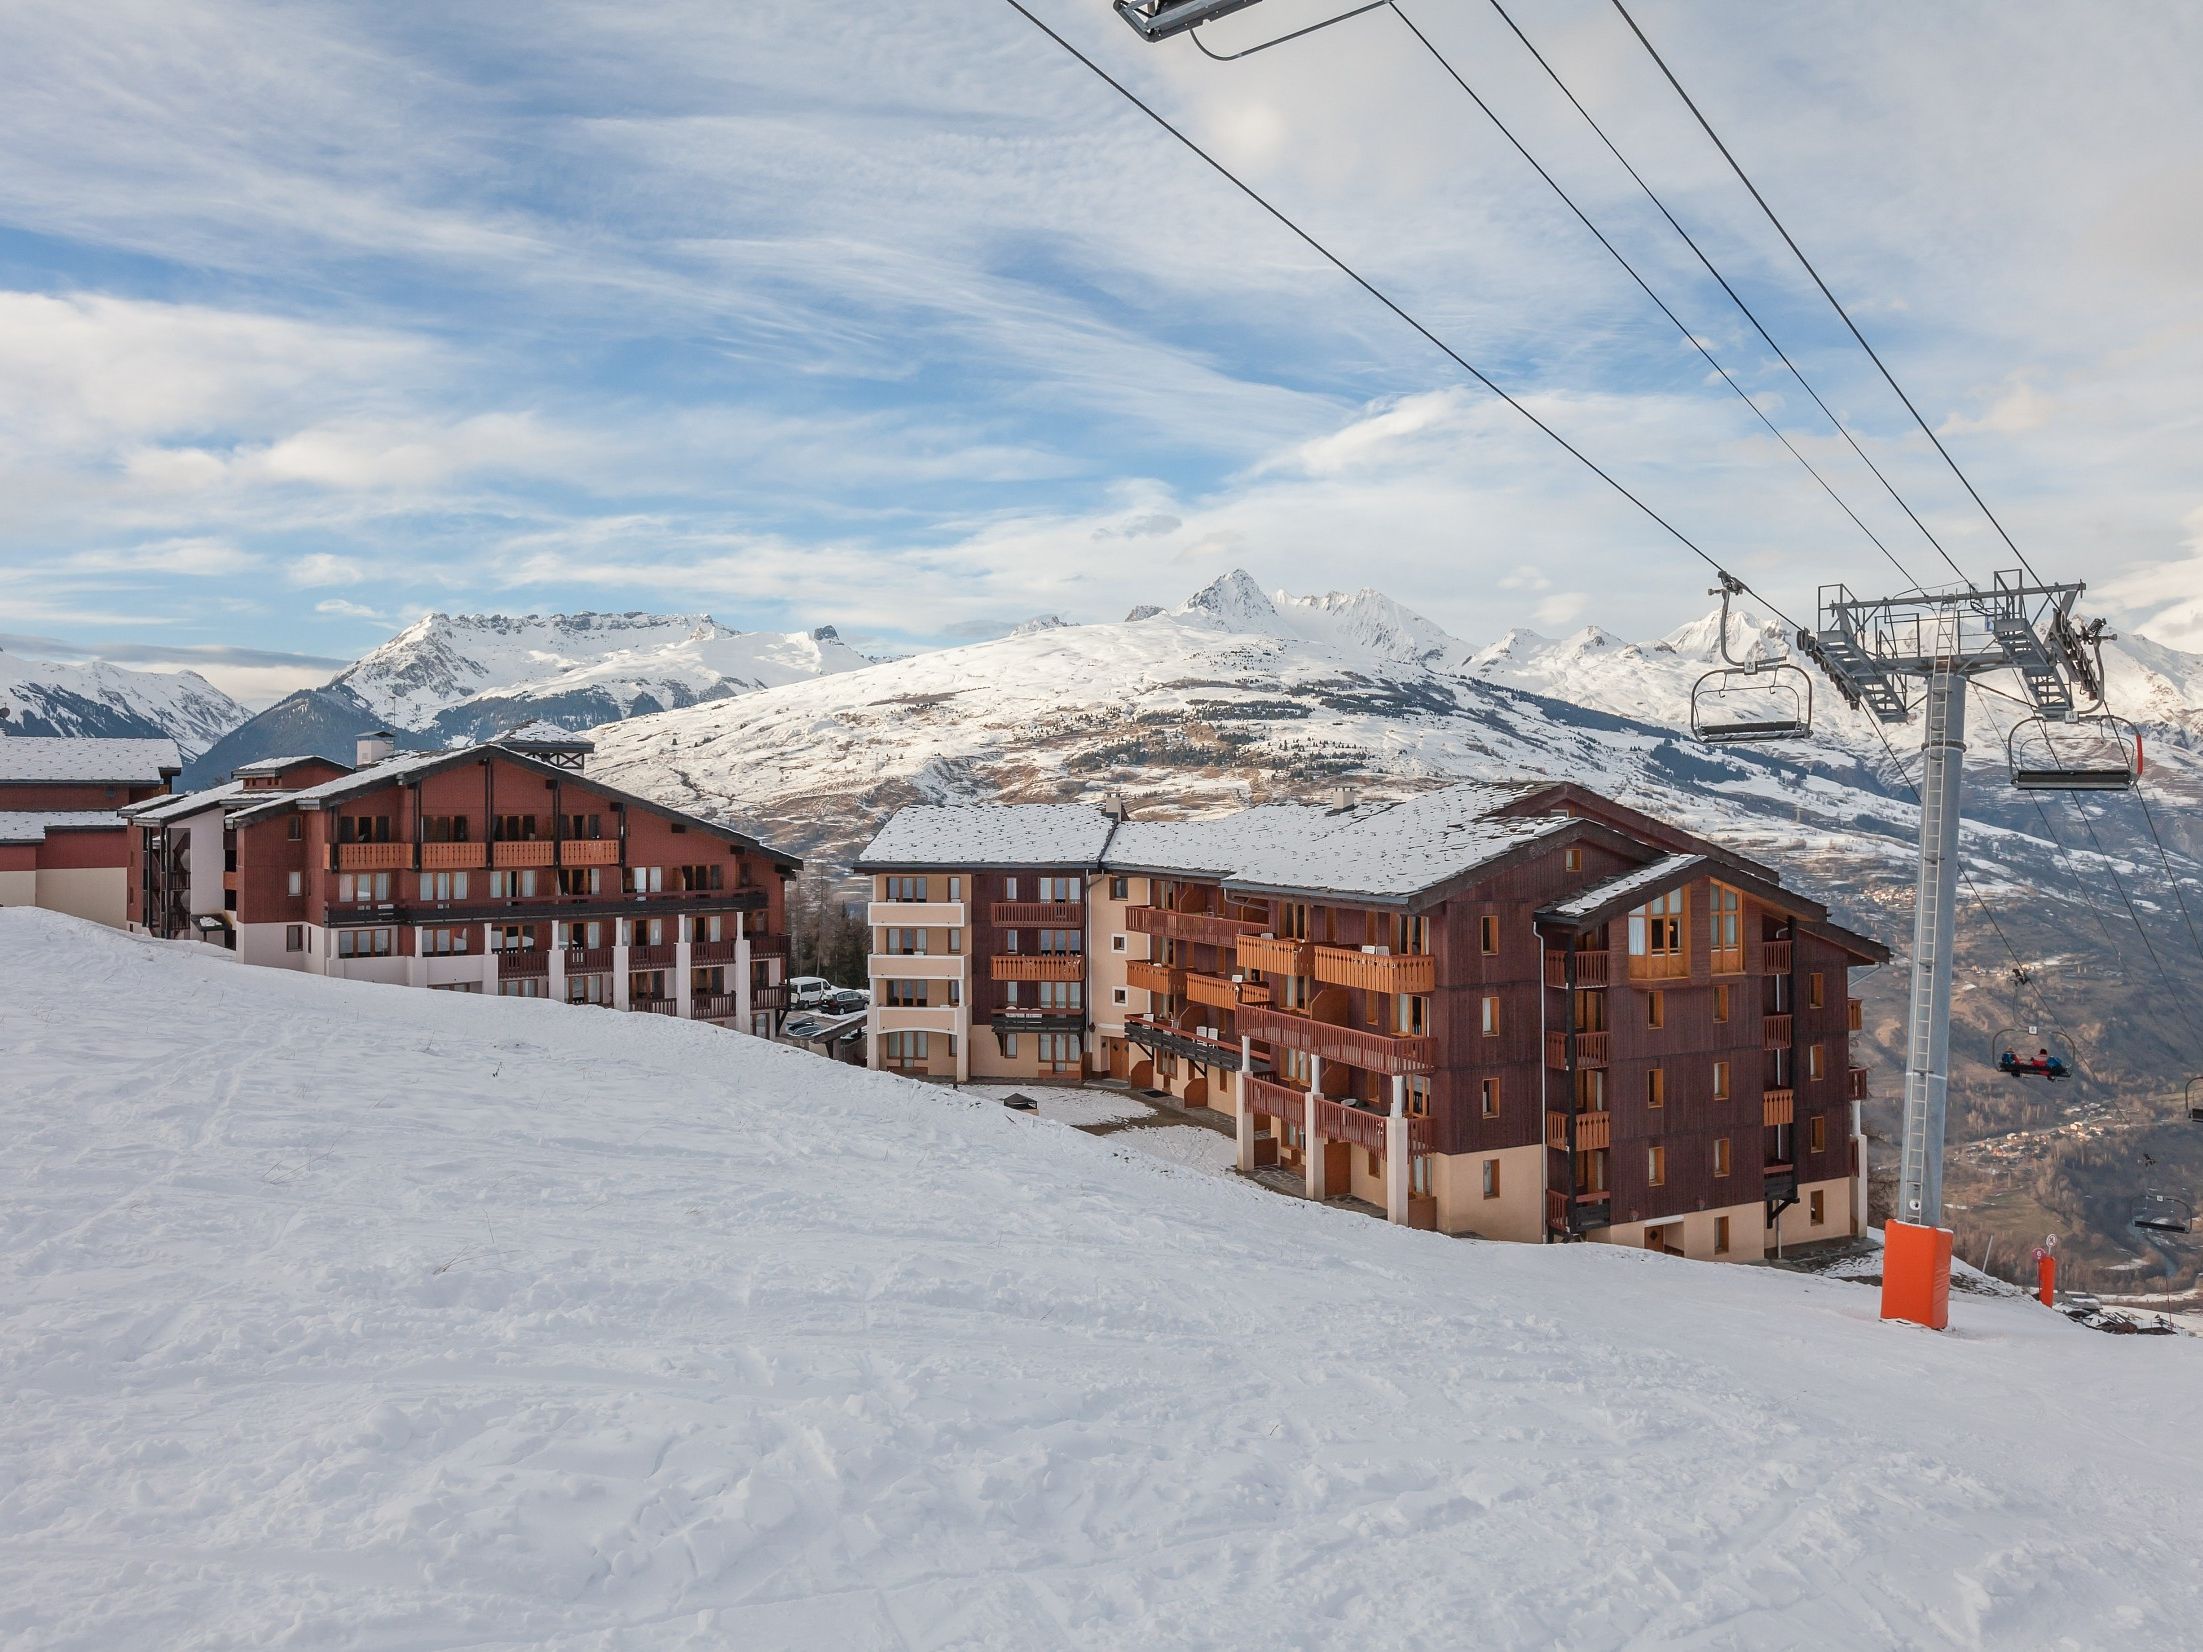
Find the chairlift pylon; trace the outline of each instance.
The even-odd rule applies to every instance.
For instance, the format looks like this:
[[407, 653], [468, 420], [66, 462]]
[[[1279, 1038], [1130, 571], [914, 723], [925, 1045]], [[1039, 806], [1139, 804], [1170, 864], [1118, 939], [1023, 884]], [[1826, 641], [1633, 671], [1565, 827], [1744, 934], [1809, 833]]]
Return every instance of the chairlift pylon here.
[[2057, 723], [2045, 717], [2021, 718], [2007, 735], [2007, 758], [2011, 784], [2021, 791], [2130, 791], [2139, 781], [2143, 768], [2142, 737], [2133, 722], [2107, 713], [2078, 715], [2069, 723]]
[[2000, 1029], [1991, 1043], [1989, 1064], [2005, 1076], [2042, 1079], [2053, 1082], [2071, 1078], [2078, 1069], [2077, 1056], [2071, 1041], [2053, 1029], [2046, 1033], [2037, 1028], [2013, 1028]]
[[1757, 743], [1805, 737], [1811, 733], [1813, 685], [1810, 674], [1789, 660], [1754, 658], [1736, 661], [1729, 644], [1730, 599], [1744, 590], [1740, 581], [1722, 571], [1719, 586], [1708, 593], [1721, 596], [1719, 647], [1724, 664], [1699, 677], [1690, 694], [1690, 720], [1694, 737], [1708, 744]]

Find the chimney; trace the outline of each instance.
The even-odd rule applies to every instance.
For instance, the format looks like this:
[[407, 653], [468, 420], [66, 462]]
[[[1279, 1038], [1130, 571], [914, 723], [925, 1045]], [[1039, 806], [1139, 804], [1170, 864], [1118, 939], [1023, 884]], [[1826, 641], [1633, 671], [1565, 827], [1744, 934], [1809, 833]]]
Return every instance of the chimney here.
[[390, 759], [395, 754], [395, 735], [389, 731], [383, 730], [358, 735], [355, 747], [355, 768], [364, 769]]
[[1104, 798], [1100, 806], [1101, 812], [1106, 816], [1120, 823], [1129, 819], [1131, 812], [1129, 804], [1122, 794], [1111, 794]]

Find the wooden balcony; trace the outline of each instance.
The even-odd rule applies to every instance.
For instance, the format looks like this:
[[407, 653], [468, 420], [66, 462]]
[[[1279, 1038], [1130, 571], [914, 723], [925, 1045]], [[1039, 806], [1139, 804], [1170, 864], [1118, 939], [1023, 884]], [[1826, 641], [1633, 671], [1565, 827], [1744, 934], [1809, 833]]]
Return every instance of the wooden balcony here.
[[1428, 994], [1435, 989], [1435, 959], [1428, 954], [1381, 954], [1336, 947], [1318, 946], [1313, 949], [1313, 975], [1320, 982], [1386, 994]]
[[419, 863], [421, 870], [456, 870], [480, 868], [487, 865], [488, 847], [485, 843], [467, 842], [431, 842], [420, 845]]
[[492, 866], [499, 868], [547, 867], [553, 865], [556, 846], [551, 840], [498, 840], [490, 844]]
[[1866, 1067], [1852, 1066], [1847, 1071], [1847, 1100], [1862, 1101], [1868, 1098], [1869, 1093]]
[[413, 844], [401, 842], [377, 842], [373, 843], [339, 843], [331, 846], [331, 868], [337, 870], [349, 871], [370, 870], [376, 871], [412, 869], [413, 864]]
[[1241, 936], [1258, 935], [1268, 926], [1262, 922], [1229, 918], [1203, 913], [1187, 913], [1151, 906], [1138, 906], [1127, 909], [1126, 927], [1134, 932], [1220, 947], [1235, 947]]
[[1770, 1127], [1789, 1125], [1794, 1121], [1795, 1099], [1794, 1089], [1766, 1089], [1763, 1098], [1763, 1125]]
[[1546, 1039], [1546, 1063], [1549, 1068], [1560, 1070], [1573, 1066], [1581, 1068], [1603, 1068], [1609, 1065], [1611, 1052], [1611, 1033], [1604, 1031], [1588, 1031], [1571, 1034], [1564, 1031], [1548, 1031]]
[[630, 1000], [630, 1008], [632, 1012], [677, 1016], [681, 1013], [678, 998], [668, 998], [638, 998]]
[[868, 904], [867, 921], [871, 927], [924, 928], [962, 928], [967, 922], [965, 907], [959, 902], [875, 901]]
[[1763, 1048], [1769, 1050], [1788, 1049], [1792, 1043], [1794, 1036], [1794, 1018], [1792, 1014], [1783, 1013], [1763, 1016]]
[[1427, 1036], [1392, 1035], [1315, 1021], [1268, 1006], [1244, 1004], [1238, 1008], [1239, 1030], [1263, 1041], [1316, 1055], [1321, 1059], [1388, 1076], [1432, 1071], [1435, 1059], [1435, 1041]]
[[1289, 976], [1307, 976], [1310, 972], [1310, 946], [1305, 940], [1244, 934], [1237, 940], [1237, 962], [1242, 969]]
[[1863, 1005], [1861, 1000], [1856, 998], [1847, 998], [1847, 1030], [1856, 1033], [1863, 1031]]
[[1256, 1114], [1298, 1125], [1304, 1122], [1305, 1106], [1304, 1093], [1284, 1084], [1248, 1074], [1243, 1080], [1247, 1103]]
[[989, 978], [994, 981], [1076, 982], [1083, 979], [1085, 960], [1083, 953], [1043, 953], [1039, 954], [996, 954], [989, 959]]
[[1270, 988], [1264, 984], [1236, 983], [1229, 978], [1186, 971], [1183, 976], [1183, 993], [1190, 1001], [1215, 1008], [1234, 1009], [1250, 1004], [1267, 1005], [1271, 997]]
[[1631, 984], [1656, 985], [1671, 981], [1687, 979], [1691, 971], [1688, 953], [1634, 954], [1628, 956], [1628, 978]]
[[1549, 948], [1544, 954], [1545, 984], [1552, 988], [1565, 988], [1569, 985], [1567, 972], [1571, 956], [1574, 960], [1576, 988], [1603, 988], [1611, 985], [1612, 969], [1612, 954], [1605, 950], [1571, 952]]
[[519, 978], [547, 976], [549, 967], [549, 956], [546, 951], [536, 948], [500, 949], [495, 955], [498, 960], [498, 972], [501, 978]]
[[658, 944], [654, 945], [638, 945], [630, 947], [630, 967], [636, 969], [669, 968], [677, 962], [677, 952], [675, 944]]
[[1194, 1031], [1177, 1029], [1158, 1024], [1150, 1017], [1134, 1015], [1126, 1017], [1125, 1028], [1127, 1040], [1153, 1054], [1168, 1054], [1219, 1070], [1238, 1072], [1242, 1070], [1241, 1047], [1238, 1042], [1225, 1042]]
[[1776, 975], [1788, 974], [1791, 970], [1794, 944], [1791, 940], [1762, 941], [1760, 951], [1760, 971], [1765, 974]]
[[1339, 1101], [1318, 1098], [1316, 1119], [1317, 1133], [1323, 1140], [1348, 1142], [1380, 1155], [1387, 1150], [1387, 1118], [1385, 1114]]
[[1179, 967], [1135, 959], [1127, 964], [1127, 981], [1132, 988], [1174, 996], [1183, 995], [1185, 988], [1185, 971]]
[[730, 993], [696, 993], [692, 999], [692, 1016], [697, 1019], [717, 1019], [730, 1018], [739, 1014], [739, 1001], [737, 995]]
[[610, 946], [567, 948], [565, 955], [565, 968], [570, 973], [604, 972], [613, 969], [614, 953]]
[[691, 964], [725, 964], [735, 962], [737, 955], [737, 942], [731, 938], [715, 941], [698, 940], [691, 945]]
[[[1589, 1151], [1610, 1147], [1611, 1142], [1611, 1113], [1587, 1111], [1573, 1115], [1574, 1131], [1574, 1150]], [[1550, 1109], [1547, 1114], [1547, 1146], [1564, 1151], [1569, 1150], [1569, 1131], [1571, 1116], [1565, 1112]]]
[[1085, 921], [1085, 906], [1076, 902], [996, 902], [990, 906], [990, 919], [995, 926], [1005, 928], [1066, 927], [1083, 929]]
[[620, 841], [616, 838], [598, 839], [567, 839], [557, 845], [558, 865], [569, 867], [616, 865], [620, 857]]

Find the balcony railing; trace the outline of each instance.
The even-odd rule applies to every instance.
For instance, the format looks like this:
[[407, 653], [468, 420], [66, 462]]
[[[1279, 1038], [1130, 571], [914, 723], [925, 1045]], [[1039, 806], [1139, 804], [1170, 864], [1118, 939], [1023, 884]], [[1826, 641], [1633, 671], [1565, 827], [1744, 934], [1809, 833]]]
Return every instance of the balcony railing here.
[[1256, 1114], [1299, 1125], [1305, 1118], [1305, 1093], [1271, 1080], [1249, 1075], [1244, 1081], [1246, 1102]]
[[1183, 994], [1185, 987], [1185, 971], [1179, 967], [1141, 960], [1134, 960], [1127, 963], [1127, 979], [1130, 986], [1137, 989], [1174, 996]]
[[547, 976], [549, 967], [548, 953], [540, 949], [502, 949], [495, 954], [498, 960], [498, 971], [501, 978], [518, 978]]
[[723, 964], [735, 962], [737, 954], [737, 942], [732, 939], [700, 940], [691, 944], [691, 959], [693, 964]]
[[1770, 1127], [1785, 1126], [1794, 1122], [1795, 1092], [1791, 1088], [1765, 1090], [1763, 1098], [1763, 1125]]
[[1775, 940], [1761, 943], [1761, 973], [1773, 975], [1788, 974], [1792, 967], [1793, 949], [1794, 943], [1789, 940]]
[[1868, 1098], [1869, 1093], [1866, 1067], [1854, 1066], [1848, 1069], [1847, 1078], [1847, 1100], [1862, 1101]]
[[872, 901], [867, 908], [867, 923], [874, 928], [887, 927], [921, 928], [934, 927], [961, 928], [969, 921], [966, 910], [960, 902]]
[[1263, 984], [1236, 983], [1230, 979], [1206, 974], [1187, 972], [1184, 977], [1184, 994], [1190, 1001], [1212, 1007], [1234, 1009], [1246, 1004], [1267, 1004], [1270, 1000], [1270, 988]]
[[1393, 1035], [1312, 1020], [1267, 1006], [1242, 1005], [1237, 1013], [1240, 1030], [1262, 1040], [1375, 1073], [1391, 1075], [1431, 1072], [1435, 1058], [1435, 1042], [1429, 1036]]
[[1134, 932], [1198, 943], [1234, 948], [1242, 936], [1259, 935], [1267, 924], [1261, 922], [1234, 919], [1208, 914], [1179, 912], [1151, 906], [1130, 907], [1126, 913], [1126, 927]]
[[630, 949], [630, 967], [635, 969], [672, 967], [677, 962], [677, 952], [675, 944], [634, 945]]
[[1306, 940], [1243, 934], [1236, 942], [1237, 962], [1242, 969], [1289, 976], [1304, 976], [1310, 973], [1310, 946]]
[[677, 1016], [681, 1013], [678, 998], [666, 997], [664, 998], [631, 998], [630, 1009], [635, 1012]]
[[994, 902], [989, 910], [992, 924], [1002, 928], [1057, 927], [1084, 928], [1085, 908], [1081, 902], [1010, 902]]
[[1314, 947], [1313, 973], [1317, 981], [1385, 994], [1428, 994], [1435, 989], [1435, 959], [1428, 954], [1379, 954], [1334, 947]]
[[1084, 1033], [1086, 1024], [1083, 1011], [1077, 1010], [1028, 1007], [1004, 1007], [993, 1010], [989, 1022], [996, 1033]]
[[570, 973], [606, 972], [613, 968], [613, 949], [609, 946], [568, 948], [565, 955], [565, 968]]
[[476, 842], [431, 842], [420, 845], [420, 867], [424, 870], [452, 870], [482, 868], [487, 864], [488, 845]]
[[568, 839], [557, 844], [558, 864], [568, 867], [613, 865], [619, 862], [620, 841], [616, 838], [599, 839]]
[[1570, 952], [1550, 949], [1545, 952], [1545, 979], [1547, 987], [1564, 988], [1568, 986], [1567, 972], [1570, 958], [1575, 960], [1575, 986], [1581, 988], [1598, 988], [1610, 986], [1612, 955], [1606, 950]]
[[1763, 1017], [1763, 1048], [1769, 1050], [1787, 1049], [1793, 1041], [1794, 1029], [1794, 1017], [1791, 1013], [1768, 1014]]
[[692, 1000], [692, 1016], [698, 1019], [717, 1019], [733, 1017], [739, 1013], [739, 998], [733, 993], [697, 993]]
[[785, 956], [789, 953], [789, 937], [783, 933], [763, 933], [753, 932], [747, 936], [752, 957]]
[[1849, 998], [1847, 1002], [1847, 1029], [1855, 1033], [1863, 1030], [1863, 1005], [1861, 999]]
[[1141, 1016], [1127, 1016], [1125, 1026], [1127, 1040], [1153, 1054], [1168, 1053], [1221, 1071], [1242, 1071], [1241, 1050], [1239, 1044], [1208, 1037], [1198, 1032], [1167, 1027]]
[[1604, 1068], [1610, 1064], [1611, 1034], [1606, 1031], [1587, 1031], [1571, 1034], [1564, 1031], [1548, 1031], [1546, 1039], [1546, 1063], [1549, 1068], [1561, 1070], [1573, 1065], [1580, 1068]]
[[989, 979], [1002, 982], [1015, 981], [1051, 982], [1079, 981], [1083, 979], [1085, 960], [1083, 953], [1043, 953], [1039, 954], [996, 954], [989, 959]]
[[1387, 1148], [1386, 1116], [1376, 1111], [1324, 1098], [1318, 1098], [1316, 1123], [1318, 1134], [1326, 1140], [1346, 1141], [1372, 1152], [1383, 1153]]
[[401, 842], [374, 842], [370, 843], [340, 843], [332, 845], [331, 866], [337, 870], [404, 870], [413, 867], [413, 844]]
[[[1611, 1144], [1612, 1114], [1604, 1111], [1586, 1111], [1573, 1114], [1575, 1151], [1591, 1151], [1608, 1148]], [[1569, 1129], [1571, 1116], [1563, 1111], [1549, 1110], [1547, 1114], [1547, 1146], [1564, 1151], [1569, 1149]]]
[[556, 846], [551, 840], [498, 840], [490, 844], [492, 866], [500, 868], [548, 867], [553, 865]]
[[1690, 970], [1688, 953], [1672, 952], [1655, 954], [1629, 954], [1628, 959], [1628, 978], [1631, 983], [1656, 983], [1689, 978]]

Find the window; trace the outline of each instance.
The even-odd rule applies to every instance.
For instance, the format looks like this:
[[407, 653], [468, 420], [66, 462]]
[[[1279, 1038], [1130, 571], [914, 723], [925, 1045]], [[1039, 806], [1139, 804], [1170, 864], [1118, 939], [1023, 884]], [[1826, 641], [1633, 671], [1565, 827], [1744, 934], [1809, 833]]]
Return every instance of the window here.
[[958, 928], [951, 928], [946, 931], [947, 941], [947, 953], [952, 954], [960, 954], [962, 950], [962, 930]]
[[1718, 1178], [1725, 1178], [1731, 1174], [1731, 1140], [1727, 1138], [1718, 1138], [1714, 1143], [1714, 1175]]
[[493, 870], [490, 874], [490, 895], [494, 899], [533, 898], [537, 887], [535, 868], [525, 868], [516, 870]]
[[544, 998], [549, 996], [547, 979], [542, 976], [500, 980], [498, 993], [502, 996], [521, 998]]
[[1569, 847], [1564, 852], [1564, 869], [1570, 872], [1577, 872], [1582, 870], [1583, 864], [1583, 855], [1581, 847]]
[[1824, 1224], [1826, 1218], [1825, 1211], [1825, 1193], [1821, 1191], [1814, 1191], [1809, 1196], [1808, 1208], [1810, 1225], [1817, 1227]]
[[1037, 1036], [1039, 1067], [1044, 1071], [1059, 1073], [1079, 1071], [1081, 1063], [1081, 1040], [1079, 1034], [1063, 1033], [1044, 1033]]
[[1726, 1023], [1730, 1020], [1731, 1010], [1731, 987], [1726, 984], [1718, 984], [1714, 986], [1713, 1018], [1716, 1023]]
[[1684, 929], [1684, 891], [1675, 889], [1628, 914], [1628, 949], [1633, 974], [1645, 978], [1673, 978], [1689, 974]]
[[1403, 1036], [1425, 1036], [1429, 1028], [1429, 1000], [1427, 996], [1404, 994], [1397, 998], [1396, 1030]]
[[1481, 1182], [1482, 1198], [1491, 1199], [1499, 1197], [1501, 1188], [1500, 1161], [1494, 1158], [1486, 1158], [1481, 1163]]
[[489, 946], [492, 951], [513, 951], [532, 950], [536, 945], [536, 936], [532, 926], [512, 925], [491, 926], [488, 932]]
[[[960, 875], [951, 875], [946, 880], [946, 899], [950, 902], [960, 902], [962, 898], [962, 879]], [[748, 870], [745, 862], [743, 876], [745, 886], [748, 881]]]
[[562, 816], [564, 834], [567, 838], [579, 840], [596, 840], [602, 838], [601, 817], [596, 813], [585, 814], [575, 813]]
[[1077, 954], [1083, 950], [1083, 932], [1076, 929], [1041, 929], [1039, 933], [1039, 951], [1045, 954]]
[[636, 866], [625, 869], [623, 883], [625, 893], [658, 893], [664, 890], [664, 868], [655, 866], [647, 867]]
[[927, 932], [921, 928], [888, 928], [883, 930], [881, 950], [884, 954], [898, 956], [924, 956], [927, 952]]
[[1657, 1187], [1665, 1185], [1665, 1150], [1663, 1146], [1654, 1145], [1647, 1148], [1647, 1181], [1649, 1186]]
[[699, 892], [723, 888], [724, 863], [704, 863], [674, 868], [677, 887], [684, 892]]
[[1479, 1080], [1480, 1116], [1485, 1119], [1497, 1119], [1500, 1115], [1501, 1079], [1496, 1076], [1488, 1076]]
[[1824, 1007], [1824, 975], [1820, 972], [1812, 972], [1808, 978], [1808, 1008], [1819, 1009]]
[[1114, 901], [1123, 902], [1129, 900], [1129, 878], [1121, 876], [1114, 876], [1109, 879], [1109, 898]]
[[1128, 1006], [1128, 988], [1115, 988], [1112, 992], [1112, 1001], [1115, 1006]]
[[1808, 1131], [1809, 1151], [1818, 1154], [1826, 1151], [1827, 1144], [1826, 1115], [1815, 1115], [1810, 1118]]
[[287, 893], [289, 897], [296, 898], [302, 897], [304, 893], [304, 873], [300, 871], [292, 871], [287, 874]]
[[1728, 1254], [1730, 1250], [1730, 1219], [1724, 1215], [1714, 1219], [1714, 1234], [1713, 1251], [1716, 1256]]
[[595, 949], [607, 944], [602, 921], [571, 921], [567, 927], [567, 946], [580, 949]]
[[1373, 1179], [1381, 1175], [1379, 1154], [1373, 1150], [1365, 1150], [1365, 1174]]
[[629, 995], [631, 1004], [662, 1001], [667, 997], [666, 986], [666, 972], [662, 970], [640, 970], [629, 972]]
[[557, 873], [559, 892], [566, 896], [598, 895], [602, 891], [601, 866], [560, 868]]
[[498, 816], [495, 823], [495, 835], [498, 839], [508, 841], [532, 841], [536, 836], [536, 818], [532, 815], [514, 815]]
[[1809, 1046], [1807, 1052], [1807, 1076], [1809, 1080], [1818, 1080], [1825, 1077], [1825, 1054], [1823, 1045], [1816, 1043]]
[[1487, 1037], [1496, 1037], [1500, 1030], [1500, 998], [1495, 994], [1486, 994], [1481, 997], [1481, 1034]]
[[1061, 1012], [1076, 1011], [1082, 1009], [1082, 984], [1078, 982], [1062, 982], [1045, 981], [1034, 984], [1038, 989], [1040, 1007], [1044, 1010]]
[[885, 1033], [880, 1040], [883, 1061], [890, 1066], [922, 1065], [928, 1060], [929, 1036], [926, 1032], [905, 1031]]
[[1434, 1189], [1430, 1154], [1417, 1154], [1412, 1157], [1410, 1163], [1410, 1189], [1412, 1196], [1429, 1197]]
[[1730, 1063], [1726, 1061], [1715, 1061], [1713, 1065], [1713, 1097], [1717, 1100], [1729, 1099], [1730, 1094]]
[[337, 819], [337, 841], [341, 843], [381, 843], [390, 841], [390, 821], [389, 816], [339, 815]]
[[1499, 919], [1494, 915], [1483, 915], [1479, 920], [1480, 951], [1487, 956], [1495, 956], [1499, 950]]
[[1014, 902], [1018, 897], [1018, 879], [1014, 876], [1007, 876], [1004, 880], [1004, 900]]
[[1658, 1029], [1664, 1027], [1664, 992], [1656, 990], [1647, 994], [1646, 1001], [1647, 1028]]
[[928, 1001], [928, 990], [926, 981], [890, 979], [883, 982], [884, 1004], [889, 1007], [923, 1007]]
[[421, 932], [421, 950], [424, 955], [436, 956], [467, 953], [468, 949], [469, 928], [462, 926], [428, 928]]
[[1127, 952], [1127, 937], [1123, 934], [1114, 934], [1112, 938], [1111, 947], [1113, 952], [1121, 954]]
[[[1397, 915], [1393, 927], [1393, 945], [1395, 953], [1408, 956], [1427, 956], [1430, 951], [1430, 921], [1427, 916]], [[1486, 950], [1496, 950], [1496, 929], [1492, 943]]]
[[394, 931], [389, 928], [339, 930], [337, 937], [337, 955], [341, 958], [391, 956], [394, 951]]
[[288, 841], [302, 841], [304, 835], [303, 828], [303, 817], [293, 814], [288, 818], [286, 836]]
[[1040, 901], [1051, 903], [1076, 903], [1082, 899], [1081, 880], [1070, 877], [1043, 877], [1038, 880]]
[[1605, 1082], [1606, 1070], [1602, 1068], [1578, 1068], [1576, 1074], [1576, 1102], [1578, 1111], [1607, 1111]]
[[469, 840], [469, 823], [465, 816], [442, 815], [423, 817], [423, 841], [436, 843], [455, 842], [465, 842]]
[[1648, 1108], [1657, 1109], [1664, 1107], [1665, 1096], [1664, 1083], [1664, 1068], [1655, 1065], [1647, 1071], [1646, 1103]]
[[1714, 881], [1709, 887], [1709, 929], [1713, 972], [1718, 973], [1740, 973], [1743, 969], [1741, 893], [1734, 888]]
[[389, 872], [363, 873], [355, 874], [339, 874], [337, 881], [337, 901], [341, 904], [387, 904], [391, 898], [391, 876]]
[[607, 1006], [613, 1004], [612, 975], [602, 972], [578, 972], [566, 976], [567, 1003]]
[[1403, 1096], [1405, 1109], [1410, 1116], [1427, 1116], [1430, 1110], [1431, 1090], [1431, 1080], [1428, 1074], [1407, 1075], [1403, 1081]]
[[285, 951], [290, 952], [302, 952], [305, 947], [305, 926], [297, 924], [286, 925], [285, 938]]
[[1019, 1034], [1012, 1032], [1006, 1032], [1001, 1035], [1001, 1045], [1003, 1054], [1008, 1060], [1017, 1058], [1019, 1051]]
[[419, 897], [423, 902], [442, 903], [467, 899], [469, 891], [469, 875], [466, 871], [426, 872], [419, 875]]
[[429, 983], [429, 990], [444, 992], [479, 993], [483, 989], [480, 981], [458, 981], [443, 983]]

